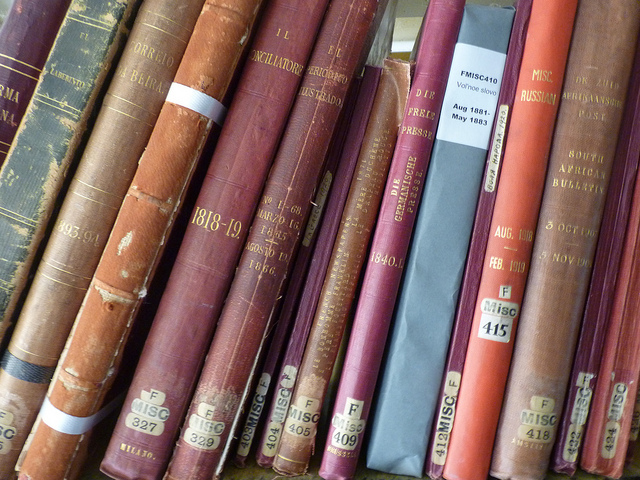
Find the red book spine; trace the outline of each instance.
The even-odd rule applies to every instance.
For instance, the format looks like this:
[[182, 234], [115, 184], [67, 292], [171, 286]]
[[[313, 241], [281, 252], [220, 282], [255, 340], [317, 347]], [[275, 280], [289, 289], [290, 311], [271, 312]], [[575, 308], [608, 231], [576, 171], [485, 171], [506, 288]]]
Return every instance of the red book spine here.
[[[640, 244], [640, 178], [636, 175], [635, 189], [624, 240], [624, 245], [620, 259], [605, 339], [601, 352], [601, 362], [596, 376], [597, 381], [583, 441], [584, 445], [580, 458], [580, 466], [587, 472], [614, 478], [618, 478], [622, 475], [629, 441], [637, 391], [637, 381], [640, 374], [640, 298], [638, 294], [640, 286], [640, 259], [638, 255]], [[629, 111], [634, 111], [635, 97], [630, 97]], [[621, 138], [619, 145], [629, 145], [625, 138]], [[615, 159], [622, 163], [627, 159], [623, 156]], [[583, 377], [587, 387], [591, 378]], [[630, 125], [636, 125], [631, 118]], [[634, 149], [636, 159], [638, 150]], [[636, 130], [634, 137], [639, 137]], [[604, 241], [600, 236], [599, 242]]]
[[374, 0], [337, 0], [329, 6], [311, 58], [259, 204], [223, 310], [182, 430], [167, 473], [166, 479], [209, 479], [212, 471], [219, 472], [227, 440], [233, 433], [257, 359], [263, 347], [264, 337], [280, 296], [301, 236], [301, 228], [307, 218], [313, 196], [348, 88], [362, 59], [378, 6], [383, 7], [385, 3]]
[[[365, 274], [343, 367], [319, 475], [328, 480], [352, 478], [355, 470], [391, 318], [402, 274], [404, 259], [407, 253], [436, 130], [454, 48], [463, 13], [464, 1], [433, 1], [429, 5], [424, 22], [413, 81], [393, 157], [368, 260], [365, 266]], [[355, 434], [348, 429], [336, 428], [342, 424], [357, 424], [359, 433]]]
[[640, 159], [637, 153], [640, 149], [640, 136], [637, 132], [640, 127], [640, 49], [637, 49], [634, 70], [631, 80], [625, 112], [611, 176], [590, 286], [581, 330], [564, 407], [567, 414], [563, 415], [558, 431], [551, 467], [556, 472], [571, 475], [575, 474], [582, 445], [582, 437], [589, 414], [591, 399], [599, 377], [598, 372], [613, 302], [613, 295], [620, 265], [624, 236], [629, 218], [637, 168]]
[[[518, 477], [543, 478], [547, 473], [565, 398], [584, 311], [611, 171], [615, 156], [640, 25], [640, 3], [624, 0], [608, 4], [592, 0], [579, 0], [566, 69], [566, 75], [548, 162], [548, 166], [525, 292], [519, 314], [517, 340], [514, 346], [493, 452], [491, 475], [503, 479]], [[493, 357], [491, 367], [498, 364]]]
[[[547, 167], [547, 162], [560, 100], [577, 1], [553, 0], [540, 0], [533, 4], [504, 159], [485, 255], [462, 376], [454, 423], [443, 475], [448, 479], [485, 479], [489, 472], [492, 446], [498, 421], [526, 281]], [[529, 92], [543, 92], [546, 101], [533, 100]]]
[[[365, 67], [365, 76], [356, 78], [347, 97], [346, 102], [326, 164], [335, 163], [333, 168], [326, 168], [320, 184], [329, 187], [329, 192], [320, 187], [312, 209], [306, 230], [298, 252], [283, 304], [259, 379], [263, 389], [260, 393], [256, 390], [253, 405], [260, 401], [260, 420], [264, 419], [263, 413], [268, 415], [272, 406], [271, 400], [276, 383], [272, 381], [278, 373], [283, 358], [286, 354], [288, 341], [296, 323], [297, 316], [304, 304], [318, 294], [317, 290], [308, 292], [307, 285], [314, 283], [317, 273], [317, 256], [323, 257], [322, 250], [326, 248], [324, 244], [342, 210], [353, 171], [355, 162], [347, 153], [351, 148], [350, 134], [355, 125], [360, 125], [362, 115], [358, 110], [361, 87], [368, 90], [366, 78], [371, 77], [371, 67]], [[254, 422], [248, 416], [235, 460], [236, 464], [243, 465], [249, 449], [243, 445], [249, 424]], [[262, 421], [260, 427], [253, 432], [261, 441]], [[261, 448], [259, 445], [256, 455], [260, 456]]]
[[367, 257], [367, 249], [384, 187], [397, 134], [403, 115], [410, 84], [409, 63], [388, 60], [381, 75], [375, 101], [360, 152], [357, 167], [341, 219], [340, 227], [334, 239], [332, 255], [327, 268], [303, 355], [298, 368], [295, 388], [291, 398], [289, 413], [282, 428], [282, 437], [273, 462], [273, 469], [286, 475], [299, 474], [306, 470], [315, 446], [315, 440], [322, 414], [321, 409], [330, 388], [332, 376], [354, 301], [362, 267]]
[[339, 162], [346, 137], [347, 128], [351, 121], [356, 96], [361, 78], [357, 77], [352, 84], [350, 92], [347, 96], [337, 129], [332, 141], [325, 165], [305, 228], [286, 289], [278, 316], [274, 323], [273, 333], [269, 335], [268, 348], [264, 356], [264, 361], [260, 368], [260, 375], [255, 380], [255, 392], [250, 400], [251, 404], [248, 409], [238, 444], [234, 462], [237, 466], [244, 466], [257, 429], [257, 425], [261, 420], [267, 397], [271, 391], [271, 381], [280, 362], [279, 361], [294, 320], [311, 260], [314, 254], [319, 231], [322, 227], [326, 204], [330, 195], [334, 198], [334, 191], [340, 187], [336, 182], [348, 184], [349, 179], [345, 177], [345, 162]]
[[633, 208], [626, 237], [625, 246], [616, 284], [614, 302], [612, 309], [595, 390], [591, 410], [587, 424], [580, 461], [581, 468], [587, 472], [612, 478], [619, 478], [622, 474], [627, 451], [637, 388], [637, 381], [640, 370], [640, 297], [637, 292], [640, 287], [640, 260], [636, 252], [640, 251], [640, 237], [637, 232], [640, 221], [640, 189], [636, 189]]
[[[319, 294], [331, 255], [334, 240], [340, 224], [341, 215], [345, 204], [350, 183], [345, 181], [330, 196], [325, 219], [318, 237], [318, 243], [313, 255], [289, 340], [282, 361], [274, 387], [273, 396], [256, 455], [257, 463], [264, 467], [271, 467], [280, 438], [295, 380], [318, 301]], [[353, 175], [364, 131], [380, 75], [381, 69], [367, 66], [365, 71], [359, 91], [353, 118], [349, 128], [340, 168], [349, 172], [342, 177], [350, 180]]]
[[439, 397], [440, 403], [431, 436], [426, 462], [425, 473], [432, 478], [442, 477], [449, 442], [452, 423], [447, 423], [452, 416], [450, 406], [457, 398], [460, 383], [455, 380], [460, 377], [463, 368], [482, 269], [496, 195], [516, 92], [518, 79], [533, 0], [519, 0], [517, 4], [498, 102], [498, 109], [494, 123], [483, 186], [479, 195], [474, 225], [453, 329]]
[[161, 435], [156, 436], [116, 426], [111, 443], [130, 452], [153, 451], [154, 455], [136, 459], [148, 478], [158, 478], [165, 470], [187, 408], [246, 237], [251, 219], [297, 90], [328, 2], [311, 0], [274, 0], [267, 5], [257, 30], [207, 172], [151, 329], [128, 393], [119, 422], [124, 423], [133, 403], [150, 396], [162, 398], [161, 406], [169, 412]]

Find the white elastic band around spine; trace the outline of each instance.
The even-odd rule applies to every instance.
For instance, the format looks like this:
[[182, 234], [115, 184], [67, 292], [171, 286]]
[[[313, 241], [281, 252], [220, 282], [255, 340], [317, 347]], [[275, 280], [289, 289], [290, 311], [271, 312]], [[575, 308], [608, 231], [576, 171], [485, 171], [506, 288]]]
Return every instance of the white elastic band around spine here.
[[166, 98], [167, 101], [194, 111], [212, 120], [217, 124], [221, 126], [226, 115], [227, 110], [225, 106], [215, 99], [202, 92], [178, 83], [172, 83]]
[[117, 407], [123, 400], [125, 394], [121, 394], [94, 415], [87, 417], [79, 417], [70, 415], [60, 410], [51, 404], [47, 396], [41, 408], [40, 413], [41, 420], [51, 428], [61, 433], [72, 435], [80, 435], [89, 431]]

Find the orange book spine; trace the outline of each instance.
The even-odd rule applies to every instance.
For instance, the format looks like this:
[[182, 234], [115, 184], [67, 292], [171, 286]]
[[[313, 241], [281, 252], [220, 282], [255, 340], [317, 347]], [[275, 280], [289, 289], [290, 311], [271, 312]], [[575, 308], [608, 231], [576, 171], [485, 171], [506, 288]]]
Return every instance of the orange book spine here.
[[509, 133], [484, 262], [456, 409], [456, 413], [443, 475], [446, 479], [485, 480], [489, 472], [491, 453], [512, 352], [521, 301], [523, 297], [546, 172], [548, 156], [563, 83], [565, 68], [578, 0], [541, 0], [533, 3]]
[[566, 70], [566, 76], [553, 139], [525, 294], [520, 313], [518, 330], [492, 455], [491, 476], [504, 480], [521, 479], [541, 479], [546, 478], [564, 403], [585, 306], [612, 168], [615, 156], [640, 25], [640, 3], [633, 0], [602, 2], [595, 0], [579, 0]]

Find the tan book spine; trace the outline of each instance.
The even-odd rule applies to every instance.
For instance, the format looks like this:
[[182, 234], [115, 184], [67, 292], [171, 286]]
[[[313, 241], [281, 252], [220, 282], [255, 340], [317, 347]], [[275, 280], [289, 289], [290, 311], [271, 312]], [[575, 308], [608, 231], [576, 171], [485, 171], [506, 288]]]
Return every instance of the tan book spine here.
[[[6, 394], [0, 402], [0, 409], [17, 404], [21, 408], [12, 412], [14, 424], [22, 443], [29, 432], [46, 393], [51, 375], [57, 363], [120, 206], [184, 52], [204, 0], [186, 0], [178, 8], [169, 0], [145, 0], [139, 10], [86, 145], [58, 215], [16, 324], [8, 350], [13, 360], [32, 370], [49, 371], [47, 381], [29, 382], [14, 379], [0, 370], [0, 385]], [[16, 298], [6, 312], [6, 316], [15, 314]], [[20, 281], [24, 285], [27, 279], [25, 274]]]
[[[125, 48], [115, 70], [86, 146], [59, 212], [30, 290], [31, 299], [27, 300], [20, 315], [35, 318], [41, 342], [52, 346], [53, 354], [29, 355], [35, 361], [55, 362], [69, 330], [58, 326], [61, 322], [71, 323], [76, 314], [123, 199], [168, 91], [204, 0], [185, 0], [178, 5], [168, 0], [146, 0], [140, 8]], [[15, 291], [2, 317], [9, 318], [15, 314], [19, 295], [26, 285], [28, 269], [24, 264], [13, 281]], [[17, 335], [33, 336], [32, 327]]]
[[568, 59], [564, 86], [549, 161], [527, 284], [523, 298], [516, 342], [493, 454], [491, 475], [503, 479], [542, 479], [546, 474], [563, 404], [590, 279], [597, 240], [633, 61], [640, 22], [640, 2], [629, 0], [602, 2], [595, 0], [580, 0], [578, 7]]
[[282, 438], [273, 466], [276, 471], [288, 475], [302, 474], [306, 471], [315, 442], [319, 422], [300, 420], [296, 412], [308, 412], [307, 404], [318, 407], [309, 418], [318, 419], [350, 313], [362, 267], [367, 256], [367, 247], [376, 219], [399, 127], [403, 117], [410, 86], [410, 68], [409, 63], [387, 60], [384, 65], [369, 122], [362, 144], [356, 169], [342, 216], [340, 228], [337, 235], [300, 368], [289, 411], [282, 433]]
[[83, 433], [58, 427], [57, 418], [79, 417], [84, 420], [98, 412], [120, 365], [122, 350], [142, 300], [145, 296], [203, 147], [214, 121], [221, 124], [225, 108], [221, 105], [248, 40], [262, 0], [206, 0], [179, 68], [116, 220], [115, 224], [77, 317], [46, 400], [48, 410], [43, 410], [35, 428], [20, 472], [29, 478], [56, 479], [76, 461], [75, 452], [86, 437]]
[[[30, 368], [53, 370], [57, 363], [124, 196], [183, 53], [204, 0], [187, 0], [177, 9], [169, 0], [145, 0], [139, 10], [78, 166], [62, 204], [15, 327], [8, 350], [13, 357]], [[14, 418], [21, 430], [29, 431], [48, 387], [48, 382], [19, 382], [10, 387], [3, 381], [10, 380], [2, 371], [2, 389], [13, 389], [17, 384], [22, 412]], [[5, 315], [11, 315], [16, 311], [14, 302]], [[20, 281], [26, 284], [26, 276]]]
[[12, 340], [23, 361], [42, 366], [55, 366], [101, 254], [116, 216], [174, 76], [204, 0], [189, 0], [176, 9], [169, 0], [146, 0], [141, 7], [107, 93], [88, 142], [57, 217], [41, 261], [20, 314]]
[[[103, 0], [73, 0], [58, 33], [40, 79], [4, 165], [15, 179], [10, 188], [3, 184], [3, 198], [12, 197], [22, 204], [21, 213], [37, 211], [40, 225], [43, 232], [65, 182], [65, 171], [73, 167], [79, 158], [100, 101], [108, 84], [107, 80], [114, 61], [121, 54], [139, 6], [142, 2], [138, 0], [107, 2]], [[12, 342], [3, 353], [0, 363], [0, 479], [5, 479], [13, 473], [16, 462], [39, 408], [54, 370], [53, 366], [43, 366], [25, 361], [33, 351], [27, 342]], [[32, 243], [38, 245], [40, 238], [34, 229], [34, 236], [19, 232], [25, 245]], [[35, 327], [27, 338], [42, 342], [41, 332]], [[15, 244], [0, 232], [6, 247], [15, 248]]]

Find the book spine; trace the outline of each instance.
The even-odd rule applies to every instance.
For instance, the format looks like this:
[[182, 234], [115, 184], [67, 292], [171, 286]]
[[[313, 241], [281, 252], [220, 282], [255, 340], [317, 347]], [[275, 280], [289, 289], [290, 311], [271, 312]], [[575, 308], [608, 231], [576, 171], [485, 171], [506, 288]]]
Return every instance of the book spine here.
[[[640, 244], [640, 188], [635, 188], [629, 219], [624, 237], [624, 244], [616, 279], [612, 306], [607, 325], [595, 390], [593, 394], [591, 411], [589, 415], [583, 442], [583, 449], [580, 456], [580, 467], [587, 472], [614, 478], [622, 476], [629, 441], [637, 391], [637, 380], [640, 373], [640, 307], [637, 294], [640, 280], [640, 262], [636, 253]], [[636, 175], [636, 186], [640, 185], [638, 181]], [[623, 156], [616, 160], [624, 160]], [[590, 379], [585, 378], [585, 384]]]
[[[42, 72], [46, 60], [69, 5], [70, 0], [15, 0], [0, 32], [0, 83], [2, 90], [0, 97], [0, 165], [4, 165], [8, 153]], [[0, 342], [2, 342], [13, 321], [12, 314], [18, 302], [18, 298], [27, 281], [29, 267], [40, 239], [44, 236], [44, 225], [51, 212], [51, 206], [30, 191], [39, 191], [42, 186], [35, 181], [27, 187], [24, 195], [16, 195], [26, 180], [21, 179], [25, 166], [20, 162], [20, 168], [6, 167], [0, 170], [0, 183], [7, 195], [0, 196], [0, 231], [7, 242], [0, 246], [1, 257], [0, 264]], [[55, 188], [51, 194], [55, 199]], [[18, 248], [13, 248], [13, 244], [19, 244]], [[31, 242], [32, 237], [36, 238], [36, 242]], [[15, 230], [20, 233], [11, 233]]]
[[[232, 8], [225, 4], [207, 1], [195, 27], [165, 104], [161, 111], [144, 153], [139, 172], [144, 163], [146, 171], [162, 171], [177, 187], [186, 188], [202, 153], [205, 141], [214, 142], [226, 113], [226, 108], [223, 103], [240, 59], [241, 53], [245, 52], [252, 26], [262, 2], [251, 0], [234, 3]], [[157, 408], [158, 398], [153, 393], [139, 401], [124, 419], [124, 427], [149, 435], [161, 435], [169, 411], [165, 408]], [[142, 478], [136, 456], [126, 455], [133, 450], [130, 444], [127, 449], [110, 445], [101, 464], [101, 470], [115, 478]], [[127, 246], [129, 256], [140, 265], [143, 255], [135, 250], [145, 246], [135, 241]], [[121, 229], [119, 218], [113, 230], [129, 232], [129, 225]], [[175, 191], [162, 196], [175, 204]], [[142, 240], [146, 245], [150, 241], [146, 235]], [[126, 198], [122, 210], [128, 205]], [[149, 191], [149, 184], [143, 187]], [[157, 255], [152, 261], [157, 263]]]
[[[508, 139], [482, 266], [482, 271], [461, 379], [455, 382], [459, 389], [455, 416], [443, 474], [448, 479], [487, 477], [491, 459], [491, 449], [497, 426], [527, 275], [546, 173], [548, 156], [561, 95], [577, 2], [543, 1], [533, 5], [511, 121]], [[546, 101], [534, 101], [529, 92], [538, 92]], [[485, 369], [490, 362], [492, 369]]]
[[347, 91], [365, 52], [379, 4], [377, 0], [365, 1], [342, 0], [331, 3], [328, 9], [280, 145], [267, 181], [228, 295], [180, 436], [166, 475], [166, 479], [209, 478], [210, 472], [219, 469], [226, 440], [231, 435], [262, 345], [265, 333], [288, 273], [291, 258], [295, 255], [301, 233], [338, 118], [342, 109]]
[[[282, 432], [282, 438], [273, 462], [273, 469], [286, 475], [296, 475], [306, 472], [314, 446], [320, 417], [334, 366], [342, 340], [360, 276], [360, 272], [367, 255], [367, 247], [377, 214], [398, 130], [403, 116], [410, 85], [409, 64], [400, 62], [386, 61], [383, 70], [360, 153], [356, 173], [351, 187], [329, 263], [299, 370], [298, 377]], [[311, 414], [310, 421], [304, 416]]]
[[[301, 0], [276, 0], [267, 4], [251, 46], [223, 127], [179, 249], [176, 260], [161, 300], [107, 452], [107, 457], [117, 450], [120, 462], [135, 465], [135, 470], [146, 478], [158, 478], [163, 475], [188, 405], [246, 237], [251, 219], [302, 76], [328, 2]], [[156, 435], [131, 428], [125, 424], [127, 415], [134, 415], [133, 406], [143, 400], [163, 399], [158, 406], [168, 413]], [[184, 349], [184, 339], [188, 339], [190, 348]], [[138, 454], [144, 451], [153, 452], [152, 456]]]
[[516, 13], [514, 18], [504, 71], [493, 128], [482, 188], [480, 190], [470, 244], [467, 258], [445, 366], [442, 375], [441, 385], [437, 403], [439, 407], [435, 414], [427, 452], [425, 473], [435, 479], [442, 477], [455, 410], [450, 407], [456, 403], [459, 387], [459, 379], [462, 371], [480, 280], [483, 262], [504, 154], [504, 147], [508, 138], [509, 125], [517, 90], [517, 84], [531, 11], [532, 0], [521, 0], [516, 3]]
[[640, 390], [636, 394], [632, 418], [628, 445], [626, 451], [625, 468], [629, 466], [634, 462], [635, 452], [640, 432]]
[[246, 466], [246, 462], [252, 448], [256, 432], [262, 422], [262, 414], [271, 390], [271, 380], [279, 362], [281, 353], [285, 342], [288, 337], [298, 304], [303, 283], [306, 276], [316, 241], [315, 230], [319, 228], [324, 211], [325, 202], [332, 189], [336, 164], [324, 170], [315, 197], [312, 201], [312, 206], [303, 235], [304, 240], [301, 244], [295, 258], [295, 262], [283, 296], [282, 306], [279, 308], [278, 317], [274, 322], [273, 330], [268, 339], [268, 347], [262, 363], [259, 367], [260, 373], [253, 381], [253, 396], [248, 400], [250, 404], [246, 410], [242, 432], [238, 434], [239, 438], [234, 458], [234, 464], [241, 467]]
[[3, 87], [3, 92], [0, 96], [0, 166], [4, 162], [37, 84], [42, 74], [43, 68], [71, 0], [14, 0], [0, 31], [0, 83]]
[[582, 435], [589, 415], [591, 399], [599, 376], [598, 372], [611, 311], [614, 291], [622, 254], [624, 233], [627, 229], [639, 158], [637, 152], [640, 148], [640, 136], [634, 133], [638, 129], [640, 101], [638, 94], [640, 87], [640, 49], [636, 48], [636, 57], [623, 120], [606, 201], [585, 311], [564, 406], [565, 411], [558, 429], [551, 466], [554, 471], [571, 475], [575, 474], [582, 445]]
[[[438, 391], [432, 387], [440, 384], [472, 229], [490, 138], [515, 9], [467, 4], [465, 9], [453, 58], [432, 154], [404, 273], [403, 284], [395, 309], [385, 362], [380, 376], [367, 453], [367, 467], [386, 472], [422, 476]], [[407, 377], [417, 381], [406, 382]]]
[[552, 145], [527, 284], [519, 319], [518, 342], [514, 349], [492, 460], [491, 475], [502, 478], [517, 476], [543, 477], [547, 470], [565, 395], [588, 288], [607, 189], [625, 102], [640, 20], [638, 3], [622, 1], [606, 5], [590, 0], [582, 0], [578, 6], [566, 70], [566, 78]]
[[[52, 192], [61, 188], [65, 172], [74, 162], [81, 141], [92, 119], [96, 102], [99, 98], [112, 62], [121, 51], [139, 1], [108, 3], [98, 0], [73, 0], [52, 48], [50, 57], [44, 66], [42, 76], [15, 140], [14, 147], [6, 161], [9, 168], [19, 169], [31, 163], [31, 174], [58, 171], [58, 176], [50, 175], [47, 186]], [[51, 340], [43, 332], [45, 319], [40, 318], [30, 325], [18, 321], [0, 366], [0, 409], [3, 413], [2, 431], [11, 431], [11, 439], [2, 442], [0, 461], [0, 477], [4, 478], [13, 469], [20, 451], [34, 421], [54, 370], [55, 363], [40, 362], [38, 356], [41, 351], [38, 346]], [[44, 194], [42, 190], [32, 188], [33, 199]], [[31, 159], [42, 159], [39, 165]]]
[[275, 325], [258, 379], [238, 445], [234, 463], [240, 466], [245, 466], [255, 435], [259, 431], [258, 422], [263, 423], [263, 410], [267, 407], [273, 386], [271, 380], [277, 372], [283, 352], [298, 310], [312, 259], [316, 253], [317, 241], [329, 215], [339, 216], [353, 172], [355, 161], [350, 162], [342, 160], [347, 134], [352, 124], [353, 115], [363, 77], [356, 77], [352, 83], [350, 92], [346, 96], [345, 102], [328, 155], [325, 167], [312, 206], [286, 289], [286, 293]]
[[640, 367], [640, 359], [638, 353], [640, 346], [640, 334], [638, 330], [638, 306], [637, 296], [638, 268], [634, 252], [638, 247], [637, 229], [638, 221], [638, 213], [634, 211], [631, 216], [626, 237], [626, 241], [615, 290], [615, 296], [608, 327], [596, 386], [592, 401], [592, 405], [584, 436], [583, 447], [580, 458], [580, 467], [587, 472], [612, 478], [621, 478], [623, 471], [631, 429], [631, 425], [637, 391], [637, 380]]
[[[392, 315], [432, 148], [446, 84], [465, 2], [461, 1], [449, 2], [432, 1], [427, 9], [416, 62], [415, 73], [402, 124], [400, 128], [368, 258], [365, 265], [365, 273], [337, 393], [330, 426], [319, 475], [328, 480], [353, 477], [360, 450], [390, 321]], [[358, 433], [351, 432], [351, 426], [357, 427]]]
[[[119, 368], [125, 343], [142, 300], [146, 295], [158, 261], [162, 253], [201, 151], [213, 123], [221, 124], [224, 117], [223, 100], [243, 52], [261, 1], [251, 0], [234, 3], [233, 8], [224, 2], [207, 0], [199, 16], [183, 58], [144, 154], [120, 210], [113, 229], [80, 310], [46, 401], [52, 408], [41, 414], [40, 421], [35, 428], [21, 471], [31, 478], [56, 478], [64, 472], [56, 469], [60, 462], [74, 463], [79, 443], [87, 440], [84, 433], [69, 432], [68, 425], [62, 428], [55, 420], [62, 415], [84, 418], [97, 414]], [[154, 422], [141, 411], [136, 420]], [[68, 387], [82, 384], [82, 391]]]
[[[145, 0], [141, 6], [122, 54], [114, 71], [97, 117], [55, 219], [51, 220], [49, 236], [20, 314], [19, 322], [24, 324], [17, 342], [29, 344], [29, 350], [37, 353], [30, 361], [41, 366], [55, 367], [123, 200], [177, 68], [204, 0], [189, 0], [174, 9], [174, 2], [163, 0]], [[31, 205], [22, 191], [41, 192], [32, 184], [38, 176], [22, 175], [21, 180], [29, 183], [18, 189], [22, 182], [12, 181], [11, 169], [5, 171], [12, 188], [0, 188], [0, 203], [14, 214], [0, 218], [0, 230], [7, 239], [15, 239], [2, 244], [3, 258], [12, 258], [19, 252], [30, 252], [28, 258], [18, 262], [7, 262], [0, 266], [0, 282], [8, 288], [4, 292], [11, 296], [10, 305], [2, 310], [6, 319], [11, 316], [26, 279], [36, 246], [40, 243], [46, 222], [42, 215], [40, 205]], [[42, 195], [43, 201], [53, 204], [46, 190]], [[27, 230], [15, 228], [26, 221]], [[35, 325], [38, 336], [28, 325]]]
[[337, 233], [356, 165], [363, 138], [382, 70], [378, 67], [366, 66], [359, 88], [353, 116], [346, 133], [346, 141], [340, 162], [340, 175], [335, 190], [329, 197], [326, 214], [320, 231], [294, 321], [283, 356], [275, 382], [270, 406], [256, 454], [256, 462], [263, 467], [272, 467], [273, 461], [281, 436], [295, 380], [318, 301], [319, 295], [333, 247], [333, 242]]

